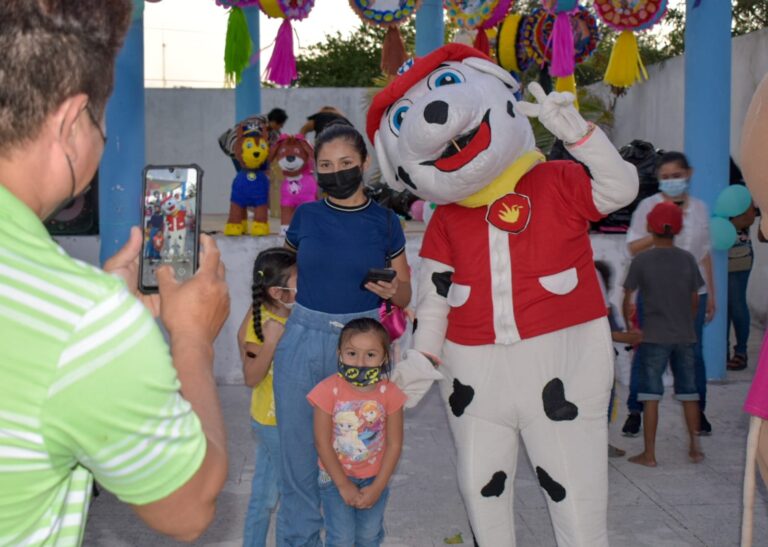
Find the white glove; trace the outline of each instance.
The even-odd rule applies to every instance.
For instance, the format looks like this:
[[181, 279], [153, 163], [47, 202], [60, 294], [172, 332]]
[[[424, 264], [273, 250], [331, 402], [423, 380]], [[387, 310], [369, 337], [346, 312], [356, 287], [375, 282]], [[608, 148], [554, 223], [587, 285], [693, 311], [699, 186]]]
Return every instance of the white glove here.
[[531, 82], [528, 88], [538, 104], [522, 101], [517, 103], [515, 107], [518, 111], [529, 117], [538, 117], [543, 126], [566, 144], [574, 144], [583, 138], [589, 131], [589, 125], [579, 113], [574, 105], [575, 96], [569, 92], [551, 92], [548, 96], [537, 82]]
[[442, 374], [437, 371], [430, 361], [421, 353], [413, 349], [409, 349], [406, 353], [406, 358], [395, 364], [394, 369], [390, 377], [390, 381], [394, 382], [404, 393], [408, 397], [404, 407], [409, 408], [416, 406], [435, 380], [443, 380]]

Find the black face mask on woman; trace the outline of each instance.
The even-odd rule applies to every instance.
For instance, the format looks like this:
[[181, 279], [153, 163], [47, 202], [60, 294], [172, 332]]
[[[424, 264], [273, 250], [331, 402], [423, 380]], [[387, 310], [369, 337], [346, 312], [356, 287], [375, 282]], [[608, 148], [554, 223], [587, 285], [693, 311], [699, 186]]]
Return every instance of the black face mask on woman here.
[[346, 199], [353, 195], [362, 183], [363, 179], [362, 171], [359, 165], [348, 169], [327, 173], [317, 173], [318, 186], [330, 196], [337, 199]]

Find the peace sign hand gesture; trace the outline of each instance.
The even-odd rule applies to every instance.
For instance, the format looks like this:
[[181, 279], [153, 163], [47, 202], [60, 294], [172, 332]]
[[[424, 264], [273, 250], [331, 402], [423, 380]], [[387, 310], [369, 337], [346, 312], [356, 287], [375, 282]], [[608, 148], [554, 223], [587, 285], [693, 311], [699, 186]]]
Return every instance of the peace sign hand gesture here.
[[536, 100], [536, 103], [521, 101], [516, 106], [518, 111], [529, 117], [538, 117], [540, 121], [554, 136], [568, 144], [574, 144], [583, 138], [589, 131], [589, 125], [579, 113], [574, 105], [575, 96], [569, 92], [551, 92], [548, 96], [537, 82], [533, 82], [527, 87]]

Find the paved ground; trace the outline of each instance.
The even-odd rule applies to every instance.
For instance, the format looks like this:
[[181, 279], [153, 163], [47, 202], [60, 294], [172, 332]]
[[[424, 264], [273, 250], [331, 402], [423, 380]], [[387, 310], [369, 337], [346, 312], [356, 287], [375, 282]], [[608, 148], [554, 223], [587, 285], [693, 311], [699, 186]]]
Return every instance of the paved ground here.
[[[610, 498], [609, 519], [610, 541], [614, 547], [689, 546], [729, 547], [738, 545], [741, 509], [741, 492], [747, 421], [741, 409], [752, 375], [752, 369], [742, 372], [730, 372], [725, 383], [710, 384], [708, 415], [715, 433], [702, 441], [707, 460], [698, 466], [687, 462], [685, 433], [679, 406], [668, 397], [662, 403], [657, 456], [660, 466], [653, 470], [629, 463], [626, 458], [610, 460]], [[455, 481], [455, 460], [445, 415], [435, 388], [418, 408], [406, 414], [405, 447], [397, 473], [390, 484], [392, 492], [386, 518], [388, 547], [420, 547], [445, 545], [444, 539], [460, 533], [465, 545], [472, 545], [468, 523]], [[248, 391], [242, 386], [220, 386], [220, 393], [228, 426], [231, 463], [229, 476], [213, 526], [195, 545], [213, 547], [240, 546], [253, 466], [253, 444], [247, 419]], [[127, 508], [105, 493], [94, 501], [84, 544], [105, 547], [177, 545], [147, 530]], [[517, 538], [519, 547], [542, 547], [555, 545], [544, 498], [527, 460], [522, 457], [515, 481]], [[755, 538], [768, 538], [768, 495], [761, 484], [757, 503]], [[611, 428], [611, 442], [633, 454], [642, 450], [642, 438], [628, 439], [620, 435], [623, 411]], [[749, 365], [755, 364], [760, 333], [752, 331]], [[626, 390], [622, 388], [619, 394], [625, 398]]]

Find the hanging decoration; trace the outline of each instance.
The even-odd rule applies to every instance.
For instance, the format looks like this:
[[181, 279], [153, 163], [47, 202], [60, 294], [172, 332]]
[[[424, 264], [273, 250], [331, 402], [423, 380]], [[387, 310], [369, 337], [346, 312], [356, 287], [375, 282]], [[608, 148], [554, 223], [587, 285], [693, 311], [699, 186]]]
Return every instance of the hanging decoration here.
[[458, 25], [460, 30], [475, 30], [476, 34], [474, 42], [474, 47], [486, 54], [490, 54], [490, 45], [487, 30], [497, 25], [507, 15], [515, 0], [474, 0], [470, 2], [466, 0], [444, 0], [444, 6], [450, 20]]
[[650, 28], [661, 20], [666, 12], [668, 0], [594, 0], [594, 4], [597, 15], [608, 27], [621, 32], [613, 47], [604, 79], [606, 83], [617, 88], [629, 88], [636, 82], [649, 78], [640, 57], [637, 41], [634, 32], [646, 30]]
[[383, 72], [389, 76], [395, 76], [398, 70], [408, 58], [403, 39], [399, 29], [418, 8], [421, 0], [349, 0], [350, 5], [364, 23], [387, 28], [382, 48], [381, 67]]
[[225, 75], [227, 84], [237, 84], [241, 81], [242, 73], [251, 63], [252, 51], [252, 42], [245, 15], [241, 9], [247, 7], [258, 7], [267, 17], [285, 19], [278, 31], [274, 44], [273, 52], [265, 71], [265, 79], [278, 85], [289, 85], [297, 79], [296, 62], [293, 47], [293, 32], [291, 21], [305, 19], [314, 5], [314, 0], [215, 0], [218, 5], [230, 9], [225, 49]]
[[512, 72], [519, 73], [523, 72], [529, 68], [533, 62], [533, 58], [530, 51], [526, 46], [522, 38], [524, 29], [527, 23], [531, 20], [530, 16], [517, 13], [513, 13], [506, 16], [500, 25], [497, 36], [497, 62], [506, 70]]
[[261, 11], [271, 18], [280, 18], [284, 19], [277, 33], [272, 55], [267, 65], [265, 73], [265, 79], [278, 85], [289, 86], [298, 78], [296, 62], [293, 46], [293, 30], [291, 20], [301, 20], [307, 17], [314, 6], [314, 0], [260, 0]]
[[[571, 0], [565, 1], [545, 0], [541, 9], [534, 10], [532, 24], [526, 35], [532, 55], [539, 65], [549, 64], [549, 74], [556, 77], [555, 87], [557, 91], [568, 91], [576, 95], [575, 66], [587, 60], [596, 49], [599, 39], [599, 33], [595, 17], [588, 9]], [[557, 11], [565, 8], [568, 11]]]

